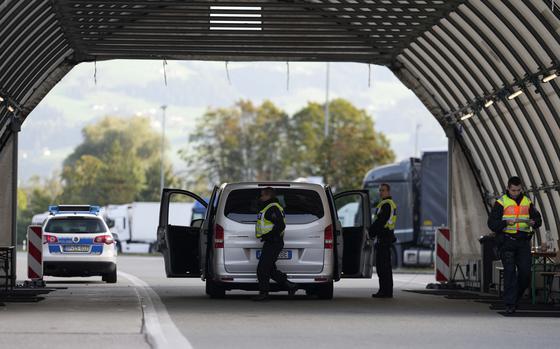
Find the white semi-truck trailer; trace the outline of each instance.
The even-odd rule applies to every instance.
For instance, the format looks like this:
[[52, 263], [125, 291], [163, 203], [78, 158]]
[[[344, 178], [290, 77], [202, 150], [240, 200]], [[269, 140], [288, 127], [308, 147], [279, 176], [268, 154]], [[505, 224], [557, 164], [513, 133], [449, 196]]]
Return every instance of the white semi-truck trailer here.
[[[121, 205], [110, 205], [105, 208], [105, 216], [111, 231], [115, 237], [119, 252], [132, 253], [152, 253], [156, 252], [157, 229], [159, 218], [160, 202], [133, 202], [133, 203]], [[175, 202], [170, 205], [170, 225], [188, 226], [191, 220], [194, 203]]]

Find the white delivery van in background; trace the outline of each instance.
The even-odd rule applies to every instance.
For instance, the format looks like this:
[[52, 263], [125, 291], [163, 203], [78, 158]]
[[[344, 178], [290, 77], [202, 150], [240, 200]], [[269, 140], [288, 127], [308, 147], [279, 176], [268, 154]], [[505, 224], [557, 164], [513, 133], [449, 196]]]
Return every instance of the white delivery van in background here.
[[[158, 227], [160, 202], [133, 202], [133, 203], [121, 205], [110, 205], [106, 207], [106, 213], [105, 217], [109, 223], [110, 229], [117, 241], [117, 248], [119, 252], [130, 253], [151, 253], [155, 252], [157, 236], [156, 232]], [[192, 211], [194, 204], [186, 202], [175, 202], [170, 205], [169, 217], [171, 224], [182, 226], [189, 224], [191, 219]]]

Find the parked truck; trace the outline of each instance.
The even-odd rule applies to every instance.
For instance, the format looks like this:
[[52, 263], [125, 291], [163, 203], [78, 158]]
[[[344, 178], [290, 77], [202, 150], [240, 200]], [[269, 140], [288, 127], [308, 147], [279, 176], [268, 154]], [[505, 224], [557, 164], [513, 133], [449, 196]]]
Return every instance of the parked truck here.
[[[156, 235], [159, 220], [160, 202], [133, 202], [133, 203], [121, 205], [110, 205], [106, 207], [106, 211], [105, 218], [117, 242], [117, 248], [119, 252], [138, 253], [151, 253], [155, 252], [157, 236]], [[193, 203], [180, 202], [170, 203], [170, 210], [169, 214], [170, 224], [183, 226], [190, 222], [193, 211]]]
[[391, 194], [398, 207], [395, 233], [397, 241], [392, 252], [392, 262], [394, 266], [426, 266], [434, 264], [435, 231], [438, 227], [447, 225], [447, 151], [442, 151], [423, 152], [421, 159], [412, 158], [393, 164], [377, 167], [369, 171], [364, 178], [363, 187], [369, 191], [373, 209], [379, 199], [378, 187], [382, 183], [388, 183], [391, 187]]

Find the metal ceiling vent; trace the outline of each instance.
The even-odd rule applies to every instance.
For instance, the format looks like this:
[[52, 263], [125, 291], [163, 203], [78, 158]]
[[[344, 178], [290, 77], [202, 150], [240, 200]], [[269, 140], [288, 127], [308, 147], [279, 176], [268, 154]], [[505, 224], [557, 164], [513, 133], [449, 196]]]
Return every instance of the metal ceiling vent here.
[[262, 8], [259, 6], [254, 6], [250, 7], [246, 6], [210, 6], [210, 30], [228, 30], [251, 31], [262, 31], [262, 16], [261, 12]]

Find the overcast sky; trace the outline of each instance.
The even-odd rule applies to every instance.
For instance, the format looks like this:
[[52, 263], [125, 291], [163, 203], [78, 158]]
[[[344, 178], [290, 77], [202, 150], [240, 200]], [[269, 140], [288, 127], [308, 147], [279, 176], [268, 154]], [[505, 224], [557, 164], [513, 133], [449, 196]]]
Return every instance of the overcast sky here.
[[[165, 86], [163, 61], [116, 61], [98, 62], [96, 70], [93, 63], [83, 63], [77, 66], [54, 88], [31, 114], [23, 125], [20, 137], [20, 181], [24, 182], [32, 175], [49, 176], [56, 170], [60, 170], [62, 160], [82, 141], [81, 128], [107, 115], [123, 116], [144, 115], [151, 118], [156, 129], [161, 130], [161, 105], [167, 105], [166, 134], [173, 147], [170, 151], [175, 171], [179, 172], [184, 166], [176, 154], [179, 149], [185, 147], [196, 120], [209, 107], [228, 107], [241, 98], [260, 103], [267, 98], [291, 115], [311, 101], [325, 103], [326, 63], [289, 63], [289, 75], [286, 63], [259, 62], [255, 63], [229, 62], [227, 72], [225, 62], [169, 61], [165, 69], [168, 82]], [[330, 63], [330, 98], [343, 97], [372, 115], [377, 130], [386, 133], [399, 160], [414, 155], [416, 129], [418, 124], [418, 151], [446, 149], [447, 141], [440, 126], [412, 92], [399, 82], [386, 67], [371, 66], [371, 86], [368, 86], [368, 66], [364, 64], [342, 63]]]

